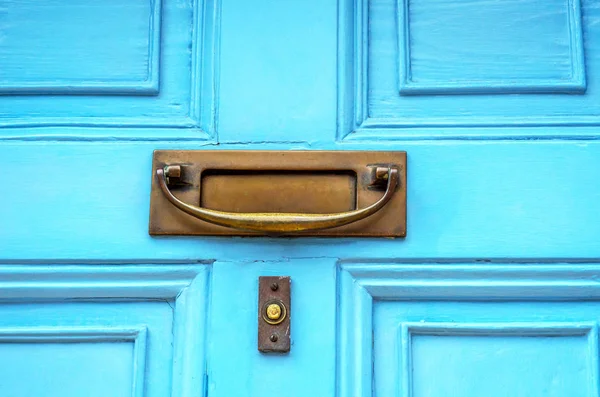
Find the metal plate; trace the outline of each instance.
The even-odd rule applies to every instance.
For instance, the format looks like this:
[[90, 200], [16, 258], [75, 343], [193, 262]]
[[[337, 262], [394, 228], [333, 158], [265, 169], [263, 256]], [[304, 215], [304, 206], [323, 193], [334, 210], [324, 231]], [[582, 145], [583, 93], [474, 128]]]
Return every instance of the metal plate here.
[[[289, 276], [264, 276], [259, 278], [258, 320], [258, 350], [265, 353], [286, 353], [290, 351], [291, 311], [291, 281]], [[276, 319], [269, 319], [267, 312], [268, 307], [273, 304], [281, 307], [280, 317]]]
[[197, 219], [175, 208], [164, 196], [155, 177], [155, 170], [170, 165], [181, 165], [182, 173], [179, 183], [170, 189], [176, 197], [189, 204], [218, 210], [238, 212], [299, 212], [326, 213], [346, 211], [371, 205], [382, 197], [382, 190], [373, 188], [373, 166], [392, 164], [399, 168], [399, 184], [391, 200], [378, 212], [364, 219], [348, 225], [325, 230], [294, 233], [295, 236], [321, 236], [404, 237], [406, 233], [406, 152], [392, 151], [381, 152], [369, 151], [178, 151], [156, 150], [153, 158], [149, 234], [154, 235], [206, 235], [259, 236], [263, 234], [215, 225]]

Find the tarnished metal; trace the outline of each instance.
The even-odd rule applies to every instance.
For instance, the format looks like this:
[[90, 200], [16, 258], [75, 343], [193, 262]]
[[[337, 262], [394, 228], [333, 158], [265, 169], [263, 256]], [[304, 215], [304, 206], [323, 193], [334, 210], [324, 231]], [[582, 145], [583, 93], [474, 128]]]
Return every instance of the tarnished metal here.
[[248, 235], [265, 234], [339, 236], [375, 236], [400, 237], [406, 234], [406, 152], [400, 152], [238, 151], [155, 151], [154, 156], [150, 224], [149, 230], [151, 235]]
[[390, 181], [389, 180], [390, 171], [388, 167], [378, 166], [371, 167], [371, 182], [369, 187], [377, 189], [377, 188], [381, 188], [387, 186]]
[[259, 278], [258, 315], [258, 350], [267, 353], [271, 352], [284, 353], [289, 352], [290, 348], [291, 290], [291, 282], [290, 277], [278, 276], [264, 276]]
[[261, 311], [263, 316], [263, 320], [268, 323], [274, 325], [278, 324], [284, 321], [287, 315], [287, 309], [285, 304], [280, 300], [270, 300], [265, 303]]
[[269, 233], [295, 233], [305, 231], [323, 230], [346, 225], [366, 218], [383, 208], [390, 200], [395, 192], [398, 181], [398, 169], [389, 166], [386, 173], [387, 185], [385, 193], [377, 202], [367, 207], [358, 210], [327, 214], [308, 213], [237, 213], [213, 210], [188, 204], [176, 198], [167, 186], [167, 181], [164, 170], [160, 168], [156, 170], [157, 177], [161, 189], [166, 198], [177, 208], [190, 215], [203, 221], [236, 229]]
[[267, 316], [269, 320], [274, 321], [275, 321], [279, 320], [282, 316], [283, 310], [282, 305], [280, 305], [277, 301], [276, 303], [272, 303], [268, 305], [265, 311]]

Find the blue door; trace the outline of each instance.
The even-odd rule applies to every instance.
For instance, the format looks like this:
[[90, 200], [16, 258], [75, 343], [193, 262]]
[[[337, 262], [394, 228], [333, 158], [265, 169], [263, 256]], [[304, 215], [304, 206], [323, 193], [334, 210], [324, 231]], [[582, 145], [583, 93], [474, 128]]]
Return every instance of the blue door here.
[[[351, 397], [599, 397], [600, 239], [600, 5], [593, 0], [165, 0], [0, 0], [0, 397], [328, 396]], [[361, 150], [406, 151], [408, 156], [407, 238], [153, 237], [148, 234], [152, 156], [153, 150]], [[291, 351], [287, 354], [263, 354], [257, 350], [257, 302], [259, 276], [291, 276]]]

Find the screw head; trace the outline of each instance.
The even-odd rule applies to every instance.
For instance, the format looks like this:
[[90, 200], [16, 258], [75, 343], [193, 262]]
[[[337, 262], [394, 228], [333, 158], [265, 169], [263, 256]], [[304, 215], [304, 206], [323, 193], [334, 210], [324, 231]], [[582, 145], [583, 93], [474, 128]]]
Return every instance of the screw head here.
[[275, 334], [272, 334], [269, 339], [270, 339], [271, 342], [277, 342], [278, 338], [279, 337]]
[[270, 288], [273, 292], [274, 291], [278, 290], [278, 283], [274, 282], [272, 284], [271, 282]]

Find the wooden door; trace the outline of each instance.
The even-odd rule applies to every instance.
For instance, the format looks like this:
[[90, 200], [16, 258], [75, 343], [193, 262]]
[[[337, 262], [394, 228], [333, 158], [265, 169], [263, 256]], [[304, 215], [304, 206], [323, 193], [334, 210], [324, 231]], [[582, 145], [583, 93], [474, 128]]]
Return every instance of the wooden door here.
[[[50, 396], [341, 396], [345, 397], [598, 396], [598, 327], [600, 235], [600, 8], [594, 0], [282, 0], [70, 0], [34, 1], [0, 1], [0, 247], [0, 395], [9, 397]], [[406, 239], [312, 238], [150, 237], [148, 231], [152, 152], [156, 149], [237, 150], [405, 150], [408, 154], [408, 226]], [[292, 348], [288, 355], [268, 355], [257, 352], [257, 278], [266, 274], [292, 277]]]

